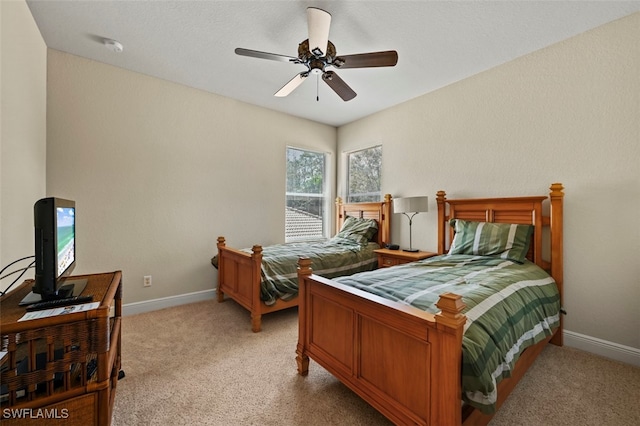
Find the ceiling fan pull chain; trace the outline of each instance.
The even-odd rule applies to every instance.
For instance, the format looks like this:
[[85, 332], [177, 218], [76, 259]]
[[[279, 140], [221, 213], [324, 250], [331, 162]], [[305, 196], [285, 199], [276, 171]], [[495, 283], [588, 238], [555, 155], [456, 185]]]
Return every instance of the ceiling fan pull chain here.
[[319, 76], [321, 75], [317, 74], [316, 73], [317, 77], [317, 95], [316, 99], [318, 103], [319, 101]]

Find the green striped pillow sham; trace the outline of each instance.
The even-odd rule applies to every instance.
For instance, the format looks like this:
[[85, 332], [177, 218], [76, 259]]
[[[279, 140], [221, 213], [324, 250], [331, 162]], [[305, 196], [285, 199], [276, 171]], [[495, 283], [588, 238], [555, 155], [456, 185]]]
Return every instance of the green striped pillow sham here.
[[366, 244], [371, 240], [378, 230], [378, 223], [373, 219], [356, 218], [349, 215], [345, 220], [340, 231], [336, 236], [339, 238], [347, 238], [355, 241], [361, 244]]
[[534, 225], [482, 222], [478, 222], [455, 219], [450, 219], [450, 225], [454, 227], [455, 234], [448, 254], [460, 254], [490, 256], [494, 256], [511, 260], [519, 263], [523, 262], [529, 249], [530, 240]]

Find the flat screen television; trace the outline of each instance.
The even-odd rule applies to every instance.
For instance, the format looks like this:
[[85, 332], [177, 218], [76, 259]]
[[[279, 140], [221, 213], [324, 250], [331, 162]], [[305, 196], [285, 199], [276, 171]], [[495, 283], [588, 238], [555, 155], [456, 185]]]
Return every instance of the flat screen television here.
[[67, 279], [76, 266], [76, 210], [75, 201], [52, 197], [37, 200], [34, 206], [35, 256], [35, 281], [32, 287], [32, 291], [20, 304], [27, 304], [79, 295], [86, 284], [86, 280], [71, 280]]

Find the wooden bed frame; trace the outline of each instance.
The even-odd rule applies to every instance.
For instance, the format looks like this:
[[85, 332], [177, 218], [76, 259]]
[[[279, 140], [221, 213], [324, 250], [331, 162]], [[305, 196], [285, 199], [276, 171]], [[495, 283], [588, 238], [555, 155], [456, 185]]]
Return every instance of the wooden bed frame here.
[[[307, 375], [311, 358], [396, 424], [444, 425], [486, 425], [492, 417], [461, 403], [462, 335], [466, 317], [460, 313], [465, 308], [460, 296], [450, 293], [441, 296], [437, 305], [441, 312], [435, 315], [364, 292], [312, 274], [310, 259], [299, 259], [299, 339], [296, 350], [299, 375]], [[454, 233], [447, 221], [451, 218], [494, 222], [531, 224], [535, 226], [528, 258], [548, 271], [557, 282], [562, 298], [563, 286], [563, 186], [555, 182], [550, 189], [550, 214], [543, 217], [543, 203], [547, 196], [530, 197], [447, 200], [444, 191], [438, 192], [438, 252], [445, 253]], [[562, 320], [552, 337], [524, 351], [512, 372], [512, 377], [502, 380], [498, 386], [498, 408], [549, 340], [562, 346]], [[550, 262], [542, 260], [542, 241], [550, 245]], [[550, 235], [542, 234], [545, 226], [550, 227]]]
[[[218, 260], [218, 277], [217, 298], [218, 302], [224, 301], [226, 295], [250, 311], [251, 316], [252, 332], [259, 332], [261, 328], [261, 315], [297, 306], [299, 301], [297, 297], [287, 301], [279, 300], [274, 304], [269, 306], [260, 300], [261, 266], [263, 249], [261, 245], [254, 245], [250, 253], [226, 246], [225, 238], [221, 236], [217, 238]], [[336, 232], [340, 230], [343, 223], [347, 216], [377, 220], [378, 224], [377, 243], [382, 247], [390, 242], [391, 222], [391, 194], [385, 194], [383, 202], [349, 203], [343, 203], [340, 197], [336, 199]]]

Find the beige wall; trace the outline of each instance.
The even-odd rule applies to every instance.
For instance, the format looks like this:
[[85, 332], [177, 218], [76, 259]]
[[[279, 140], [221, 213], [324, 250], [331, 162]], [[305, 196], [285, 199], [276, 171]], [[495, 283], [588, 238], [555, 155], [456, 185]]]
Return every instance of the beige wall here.
[[[283, 238], [284, 148], [290, 144], [334, 153], [383, 144], [383, 190], [396, 196], [432, 194], [443, 188], [453, 197], [545, 194], [551, 182], [559, 181], [565, 184], [565, 247], [566, 327], [569, 331], [640, 349], [639, 276], [640, 231], [637, 222], [640, 200], [640, 95], [639, 66], [640, 14], [636, 14], [338, 129], [307, 121], [55, 51], [49, 50], [47, 120], [44, 114], [45, 48], [24, 2], [0, 2], [2, 49], [1, 197], [0, 256], [3, 264], [32, 250], [32, 202], [44, 194], [44, 127], [47, 122], [47, 194], [76, 199], [79, 212], [78, 273], [118, 269], [124, 270], [126, 304], [214, 288], [217, 275], [208, 262], [215, 249], [215, 238], [222, 233], [234, 247], [281, 242]], [[433, 211], [414, 219], [414, 246], [435, 250], [435, 215]], [[408, 243], [406, 218], [394, 218], [394, 241]], [[153, 287], [142, 288], [142, 275], [153, 275]]]
[[[550, 183], [561, 182], [565, 185], [565, 286], [566, 330], [640, 349], [640, 262], [640, 227], [638, 221], [640, 206], [640, 13], [630, 16], [382, 112], [338, 129], [338, 151], [342, 152], [379, 144], [383, 146], [383, 190], [396, 196], [429, 195], [433, 211], [415, 217], [413, 227], [414, 247], [436, 250], [436, 218], [434, 194], [444, 188], [450, 198], [547, 194]], [[408, 245], [408, 220], [399, 215], [394, 220], [393, 238], [397, 242]], [[343, 182], [343, 173], [339, 173], [338, 182]]]
[[[47, 49], [25, 1], [0, 1], [0, 47], [1, 55], [0, 78], [0, 229], [0, 268], [21, 257], [34, 255], [33, 216], [33, 205], [36, 200], [45, 196], [46, 104], [46, 61]], [[14, 275], [0, 282], [0, 289], [4, 290], [18, 275]], [[9, 268], [7, 272], [29, 265], [26, 261]], [[20, 279], [34, 277], [31, 270]]]
[[[332, 153], [330, 162], [335, 162], [336, 128], [323, 125], [57, 51], [49, 50], [48, 101], [47, 193], [76, 200], [78, 213], [78, 272], [91, 272], [121, 269], [123, 273], [125, 303], [154, 299], [213, 289], [217, 284], [217, 275], [209, 260], [216, 252], [216, 237], [223, 234], [231, 246], [239, 248], [284, 242], [285, 147], [293, 145]], [[142, 288], [144, 275], [153, 275], [152, 288]]]

